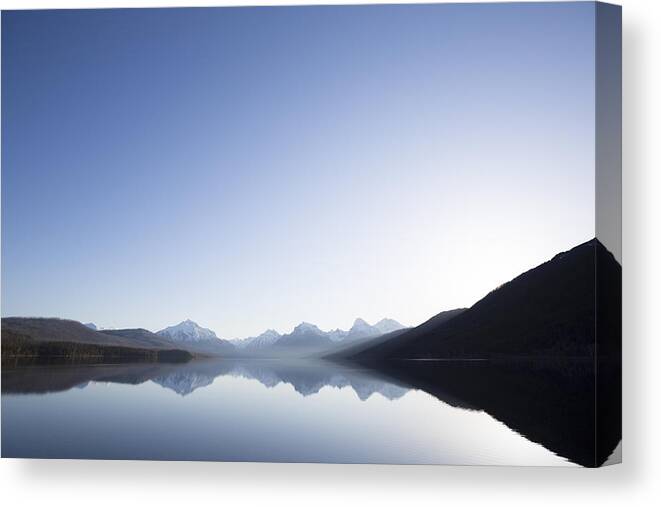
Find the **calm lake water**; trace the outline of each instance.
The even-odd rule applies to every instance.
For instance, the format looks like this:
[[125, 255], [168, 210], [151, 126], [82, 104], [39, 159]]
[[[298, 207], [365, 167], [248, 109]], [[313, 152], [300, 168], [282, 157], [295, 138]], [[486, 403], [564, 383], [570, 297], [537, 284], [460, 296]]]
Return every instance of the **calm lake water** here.
[[[432, 384], [424, 380], [414, 380], [357, 366], [338, 365], [326, 362], [244, 361], [214, 360], [177, 365], [155, 364], [73, 366], [36, 366], [2, 369], [2, 457], [300, 462], [553, 465], [571, 466], [582, 461], [579, 453], [574, 456], [555, 440], [569, 430], [560, 427], [555, 436], [537, 432], [538, 420], [527, 420], [536, 409], [525, 393], [508, 397], [508, 403], [479, 397], [480, 388], [465, 380], [479, 378], [496, 390], [500, 381], [507, 390], [508, 377], [484, 365], [468, 364], [435, 367]], [[503, 413], [490, 406], [508, 405]], [[539, 414], [549, 424], [554, 424], [545, 413]], [[582, 443], [567, 441], [566, 449]]]

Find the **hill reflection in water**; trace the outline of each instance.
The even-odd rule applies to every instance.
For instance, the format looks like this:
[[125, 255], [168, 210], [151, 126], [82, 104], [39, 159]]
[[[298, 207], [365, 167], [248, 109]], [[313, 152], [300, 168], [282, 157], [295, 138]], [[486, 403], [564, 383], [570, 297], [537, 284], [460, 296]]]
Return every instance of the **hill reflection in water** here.
[[[554, 453], [582, 466], [598, 466], [606, 460], [621, 438], [619, 419], [600, 429], [598, 444], [595, 443], [594, 363], [588, 360], [528, 361], [493, 362], [487, 361], [396, 361], [365, 365], [350, 363], [340, 364], [326, 361], [230, 360], [199, 360], [184, 364], [143, 364], [59, 366], [32, 366], [2, 369], [2, 394], [52, 393], [84, 388], [94, 383], [106, 383], [136, 385], [152, 382], [183, 397], [206, 390], [217, 378], [226, 376], [256, 381], [269, 390], [281, 384], [290, 385], [299, 396], [307, 397], [318, 394], [324, 387], [349, 388], [364, 402], [377, 393], [389, 400], [398, 400], [411, 391], [422, 391], [456, 409], [484, 412], [532, 442], [538, 443]], [[600, 370], [600, 392], [610, 393], [607, 397], [600, 397], [597, 406], [601, 414], [618, 414], [621, 407], [621, 397], [613, 390], [619, 383], [618, 368]]]
[[166, 364], [162, 363], [64, 366], [56, 365], [24, 367], [2, 370], [2, 393], [46, 393], [84, 387], [90, 382], [107, 382], [136, 385], [151, 381], [182, 396], [186, 396], [201, 388], [211, 385], [217, 377], [227, 375], [253, 379], [270, 388], [282, 383], [291, 385], [297, 393], [307, 396], [317, 393], [326, 385], [337, 388], [350, 387], [362, 401], [377, 392], [389, 399], [394, 400], [404, 395], [409, 389], [393, 379], [387, 379], [371, 369], [358, 366], [340, 365], [325, 361], [236, 360], [199, 360], [184, 364]]

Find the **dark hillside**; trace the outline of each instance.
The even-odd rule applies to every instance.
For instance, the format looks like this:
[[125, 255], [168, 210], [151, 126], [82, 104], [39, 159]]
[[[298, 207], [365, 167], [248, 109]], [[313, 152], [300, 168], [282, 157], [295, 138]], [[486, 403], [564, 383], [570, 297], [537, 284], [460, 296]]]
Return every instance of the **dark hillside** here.
[[157, 341], [150, 339], [144, 340], [137, 336], [124, 336], [117, 334], [108, 334], [95, 331], [76, 321], [52, 318], [24, 318], [13, 317], [2, 319], [2, 364], [57, 362], [85, 362], [90, 363], [111, 362], [158, 361], [186, 361], [192, 358], [192, 354], [163, 339]]
[[354, 354], [351, 358], [361, 360], [399, 359], [408, 358], [487, 358], [497, 356], [539, 356], [592, 357], [595, 351], [596, 292], [595, 287], [596, 258], [599, 259], [600, 296], [599, 305], [607, 315], [600, 330], [599, 342], [604, 351], [617, 355], [620, 348], [621, 332], [619, 328], [621, 299], [621, 266], [599, 241], [592, 240], [555, 256], [549, 261], [524, 273], [493, 291], [470, 308], [450, 320], [436, 323], [431, 320], [389, 341]]

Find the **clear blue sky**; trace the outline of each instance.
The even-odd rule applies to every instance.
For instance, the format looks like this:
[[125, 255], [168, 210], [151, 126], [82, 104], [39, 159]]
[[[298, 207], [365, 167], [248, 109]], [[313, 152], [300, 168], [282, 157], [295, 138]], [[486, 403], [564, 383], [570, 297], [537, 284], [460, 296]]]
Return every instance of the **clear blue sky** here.
[[115, 327], [143, 327], [156, 330], [189, 317], [229, 338], [254, 335], [269, 327], [285, 332], [304, 319], [322, 328], [348, 327], [357, 315], [371, 321], [387, 316], [414, 325], [445, 309], [470, 305], [491, 289], [554, 255], [594, 236], [594, 7], [593, 3], [513, 4], [341, 7], [122, 10], [4, 12], [2, 16], [2, 315], [58, 316]]

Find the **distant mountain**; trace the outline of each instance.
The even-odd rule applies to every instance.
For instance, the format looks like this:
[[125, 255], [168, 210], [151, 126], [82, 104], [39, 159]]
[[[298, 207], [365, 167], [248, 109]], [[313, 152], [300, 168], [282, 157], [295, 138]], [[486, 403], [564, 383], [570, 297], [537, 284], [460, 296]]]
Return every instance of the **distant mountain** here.
[[406, 327], [392, 319], [385, 318], [381, 320], [374, 325], [371, 325], [361, 318], [357, 318], [354, 322], [350, 330], [346, 334], [342, 341], [346, 342], [350, 342], [366, 338], [373, 337], [400, 330]]
[[293, 332], [288, 335], [277, 336], [272, 336], [270, 341], [265, 341], [266, 346], [276, 343], [283, 345], [291, 345], [293, 342], [300, 346], [305, 340], [310, 340], [314, 342], [328, 344], [326, 338], [335, 343], [343, 343], [355, 341], [370, 337], [375, 337], [387, 333], [405, 328], [406, 327], [392, 319], [383, 319], [373, 326], [368, 323], [362, 318], [357, 318], [350, 329], [346, 331], [338, 328], [330, 331], [323, 331], [315, 325], [304, 322], [295, 328]]
[[166, 337], [174, 341], [181, 342], [193, 342], [204, 341], [218, 338], [215, 333], [211, 330], [200, 326], [191, 320], [186, 320], [178, 324], [168, 327], [157, 332], [156, 334]]
[[275, 347], [301, 347], [308, 348], [331, 347], [333, 343], [326, 332], [322, 331], [315, 325], [305, 322], [303, 322], [295, 327], [293, 331], [280, 337], [274, 344]]
[[369, 324], [361, 318], [356, 318], [352, 326], [346, 335], [343, 341], [354, 341], [358, 339], [365, 338], [370, 336], [374, 336], [380, 334], [379, 330]]
[[375, 324], [373, 327], [381, 334], [389, 333], [403, 329], [407, 327], [392, 319], [384, 318]]
[[249, 350], [261, 348], [269, 346], [276, 342], [282, 335], [273, 329], [269, 329], [257, 336], [241, 339], [231, 340], [230, 342], [238, 348]]
[[387, 330], [400, 330], [406, 328], [393, 319], [383, 319], [373, 326], [358, 317], [348, 331], [337, 329], [330, 331], [324, 331], [314, 324], [303, 322], [294, 328], [291, 333], [281, 335], [273, 330], [269, 330], [256, 337], [232, 341], [238, 350], [240, 356], [245, 357], [253, 355], [264, 357], [302, 357], [317, 356], [328, 353], [341, 347], [348, 343], [357, 343], [380, 336]]
[[[449, 319], [439, 319], [440, 315], [394, 338], [348, 355], [348, 359], [367, 360], [433, 358], [487, 358], [495, 356], [534, 356], [591, 357], [595, 352], [595, 342], [598, 337], [600, 354], [610, 354], [615, 358], [621, 351], [621, 267], [601, 243], [595, 239], [557, 255], [552, 259], [524, 273], [494, 290], [467, 310]], [[595, 336], [595, 322], [598, 329]]]
[[348, 333], [348, 331], [342, 330], [338, 328], [327, 332], [328, 337], [334, 342], [339, 342], [343, 341], [346, 337]]
[[97, 332], [77, 321], [53, 318], [30, 318], [10, 317], [2, 319], [2, 357], [3, 363], [12, 358], [42, 360], [74, 360], [83, 362], [118, 361], [134, 361], [187, 360], [191, 358], [191, 354], [167, 340], [159, 339], [155, 341]]
[[91, 323], [86, 323], [83, 325], [95, 331], [99, 330], [98, 329], [98, 328], [94, 323], [90, 322]]
[[215, 333], [211, 330], [200, 326], [191, 320], [186, 320], [176, 325], [171, 326], [157, 332], [156, 334], [184, 347], [188, 350], [198, 353], [216, 355], [228, 355], [236, 352], [236, 347], [228, 341], [218, 338]]

